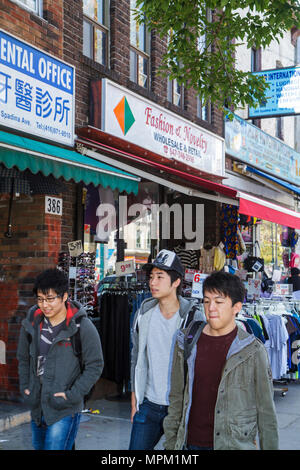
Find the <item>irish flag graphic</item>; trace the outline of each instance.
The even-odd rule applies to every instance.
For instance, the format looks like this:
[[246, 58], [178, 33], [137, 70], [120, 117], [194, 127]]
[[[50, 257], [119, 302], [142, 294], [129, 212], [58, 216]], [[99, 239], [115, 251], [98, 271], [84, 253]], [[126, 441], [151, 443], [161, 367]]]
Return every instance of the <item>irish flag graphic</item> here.
[[113, 110], [121, 129], [124, 135], [124, 137], [135, 121], [135, 119], [132, 112], [127, 100], [125, 96], [124, 96]]

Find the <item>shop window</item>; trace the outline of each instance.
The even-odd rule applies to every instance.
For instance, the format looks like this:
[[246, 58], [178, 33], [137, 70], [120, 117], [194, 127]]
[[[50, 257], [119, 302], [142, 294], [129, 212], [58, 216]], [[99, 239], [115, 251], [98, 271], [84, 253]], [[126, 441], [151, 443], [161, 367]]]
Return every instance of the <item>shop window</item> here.
[[144, 88], [149, 88], [149, 65], [150, 39], [150, 35], [144, 23], [138, 23], [135, 18], [134, 11], [136, 8], [136, 0], [131, 0], [130, 3], [130, 74], [130, 80]]
[[16, 3], [21, 5], [27, 9], [41, 16], [42, 14], [43, 9], [42, 8], [43, 4], [42, 0], [12, 0]]
[[251, 72], [256, 72], [260, 70], [261, 70], [261, 53], [260, 49], [256, 49], [254, 46], [251, 50]]
[[178, 84], [178, 80], [174, 79], [172, 80], [168, 80], [168, 101], [176, 106], [183, 108], [183, 101], [184, 103], [183, 94], [183, 86]]
[[101, 64], [107, 67], [108, 61], [108, 43], [109, 31], [108, 27], [109, 21], [109, 6], [107, 0], [83, 0], [83, 54], [88, 57]]
[[[167, 98], [170, 103], [183, 109], [184, 103], [184, 89], [183, 85], [180, 85], [177, 79], [168, 79], [167, 86]], [[167, 39], [169, 45], [172, 40], [172, 37], [173, 33], [171, 29], [168, 34], [168, 38]]]
[[259, 236], [260, 240], [260, 252], [261, 256], [264, 260], [265, 270], [270, 277], [272, 276], [274, 269], [279, 269], [283, 272], [287, 272], [287, 266], [284, 265], [284, 259], [283, 254], [286, 249], [282, 243], [282, 236], [283, 230], [282, 226], [271, 222], [266, 221], [262, 221], [260, 227], [260, 232]]
[[[251, 68], [251, 72], [256, 72], [261, 70], [261, 49], [256, 49], [254, 46], [251, 50], [251, 62], [250, 66]], [[260, 128], [261, 126], [260, 120], [258, 119], [253, 119], [252, 122], [253, 125]]]
[[197, 98], [197, 117], [201, 119], [210, 123], [211, 123], [211, 104], [212, 103], [208, 102], [205, 104], [198, 96]]
[[276, 137], [280, 139], [280, 140], [284, 140], [283, 131], [283, 118], [281, 117], [277, 117], [276, 120]]

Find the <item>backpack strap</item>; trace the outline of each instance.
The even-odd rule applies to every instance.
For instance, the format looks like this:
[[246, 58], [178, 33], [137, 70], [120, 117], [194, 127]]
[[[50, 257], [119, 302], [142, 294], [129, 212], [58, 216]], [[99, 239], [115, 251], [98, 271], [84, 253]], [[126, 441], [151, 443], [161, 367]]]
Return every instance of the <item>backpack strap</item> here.
[[198, 340], [202, 331], [206, 324], [207, 323], [201, 320], [196, 320], [192, 321], [185, 333], [184, 340], [184, 357], [186, 361], [190, 355], [192, 349], [194, 345]]
[[195, 313], [198, 308], [198, 306], [197, 305], [193, 305], [190, 310], [188, 314], [183, 319], [180, 326], [180, 329], [186, 329], [194, 319]]
[[[79, 317], [76, 323], [77, 329], [76, 333], [71, 337], [71, 342], [74, 354], [77, 356], [79, 361], [81, 373], [83, 373], [84, 370], [84, 366], [82, 356], [82, 346], [80, 332], [80, 323], [83, 317]], [[95, 388], [95, 384], [93, 384], [88, 393], [83, 397], [84, 405], [85, 406], [92, 395]]]
[[81, 373], [83, 370], [82, 351], [81, 337], [80, 334], [80, 323], [82, 319], [82, 317], [81, 317], [77, 320], [76, 327], [77, 325], [77, 330], [75, 334], [71, 337], [71, 342], [75, 356], [77, 356], [80, 364]]
[[188, 369], [187, 361], [191, 353], [193, 347], [197, 342], [206, 324], [206, 322], [199, 320], [194, 320], [196, 321], [192, 321], [185, 333], [184, 338], [184, 386], [186, 385]]

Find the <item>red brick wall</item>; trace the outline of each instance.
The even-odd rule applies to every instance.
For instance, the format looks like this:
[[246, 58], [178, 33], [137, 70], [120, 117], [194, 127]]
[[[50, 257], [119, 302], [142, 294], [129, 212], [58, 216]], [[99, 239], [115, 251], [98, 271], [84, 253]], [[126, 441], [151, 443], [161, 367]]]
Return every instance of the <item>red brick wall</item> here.
[[222, 114], [217, 110], [213, 109], [213, 123], [209, 124], [197, 118], [197, 104], [194, 90], [185, 90], [185, 109], [181, 110], [167, 101], [167, 79], [162, 77], [157, 73], [160, 65], [162, 56], [166, 48], [166, 42], [153, 32], [151, 39], [150, 70], [151, 69], [150, 89], [146, 90], [131, 82], [129, 78], [130, 54], [130, 0], [110, 0], [110, 34], [109, 67], [104, 67], [86, 57], [82, 54], [82, 0], [65, 0], [63, 4], [64, 8], [64, 46], [63, 59], [76, 67], [76, 127], [88, 125], [89, 119], [89, 84], [90, 80], [105, 78], [111, 79], [141, 95], [204, 127], [218, 134], [223, 136], [223, 121]]
[[10, 0], [0, 0], [0, 27], [7, 32], [41, 49], [58, 57], [62, 57], [63, 45], [63, 37], [62, 33], [63, 23], [63, 0], [43, 0], [43, 19]]

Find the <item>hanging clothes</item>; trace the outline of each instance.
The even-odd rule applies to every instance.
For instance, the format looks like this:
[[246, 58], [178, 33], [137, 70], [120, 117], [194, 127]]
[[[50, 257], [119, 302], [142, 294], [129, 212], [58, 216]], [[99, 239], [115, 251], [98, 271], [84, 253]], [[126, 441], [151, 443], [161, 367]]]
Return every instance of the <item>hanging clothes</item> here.
[[268, 327], [268, 333], [270, 340], [270, 346], [268, 350], [272, 372], [273, 379], [280, 379], [283, 375], [287, 373], [287, 343], [289, 336], [283, 319], [281, 315], [266, 314], [266, 318], [269, 320]]
[[240, 253], [239, 238], [237, 233], [238, 225], [238, 216], [239, 218], [238, 210], [235, 206], [226, 204], [222, 204], [222, 207], [220, 215], [221, 223], [221, 239], [224, 245], [224, 250], [226, 254], [227, 258], [236, 259], [237, 255], [242, 254]]
[[199, 268], [201, 272], [208, 274], [213, 272], [214, 270], [215, 247], [208, 249], [201, 247], [201, 254], [199, 260]]
[[183, 246], [178, 246], [173, 249], [173, 250], [177, 255], [179, 257], [182, 264], [184, 268], [191, 269], [198, 269], [198, 265], [199, 267], [197, 252], [194, 250], [187, 250], [182, 247]]
[[100, 315], [100, 322], [99, 331], [102, 344], [104, 361], [104, 368], [102, 373], [102, 377], [120, 384], [129, 380], [130, 378], [130, 315], [129, 300], [128, 295], [120, 293], [105, 293], [101, 296]]
[[104, 368], [101, 376], [118, 384], [128, 384], [130, 380], [130, 353], [132, 345], [131, 340], [131, 326], [136, 312], [145, 298], [152, 295], [148, 290], [143, 291], [116, 287], [103, 292], [100, 299], [100, 319], [99, 332], [102, 344], [104, 363]]

